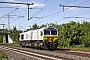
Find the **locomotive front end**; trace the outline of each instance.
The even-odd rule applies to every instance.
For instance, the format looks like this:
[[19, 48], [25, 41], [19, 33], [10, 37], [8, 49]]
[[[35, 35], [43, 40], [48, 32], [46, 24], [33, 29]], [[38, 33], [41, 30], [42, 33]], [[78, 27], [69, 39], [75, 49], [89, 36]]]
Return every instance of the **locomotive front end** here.
[[56, 28], [52, 27], [49, 27], [45, 29], [44, 30], [43, 43], [44, 47], [47, 48], [51, 50], [55, 50], [57, 48], [58, 44], [58, 32]]
[[58, 41], [58, 36], [44, 36], [43, 42], [47, 41], [48, 42], [54, 42]]

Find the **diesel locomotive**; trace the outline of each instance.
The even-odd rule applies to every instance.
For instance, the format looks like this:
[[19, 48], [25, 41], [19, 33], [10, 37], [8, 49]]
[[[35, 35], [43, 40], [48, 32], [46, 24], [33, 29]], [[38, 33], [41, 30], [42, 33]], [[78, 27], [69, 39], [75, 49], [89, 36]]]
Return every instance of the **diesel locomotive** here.
[[57, 48], [58, 44], [58, 32], [56, 28], [52, 26], [49, 26], [35, 30], [31, 30], [26, 32], [20, 33], [20, 39], [19, 37], [20, 43], [21, 46], [25, 46], [32, 47], [38, 49], [46, 49], [55, 50]]

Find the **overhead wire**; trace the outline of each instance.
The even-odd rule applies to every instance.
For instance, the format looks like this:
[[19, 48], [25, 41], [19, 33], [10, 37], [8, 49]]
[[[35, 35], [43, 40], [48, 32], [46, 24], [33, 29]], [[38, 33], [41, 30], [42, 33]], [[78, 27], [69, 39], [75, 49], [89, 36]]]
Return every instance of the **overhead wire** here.
[[[70, 17], [78, 17], [80, 15], [84, 15], [88, 13], [90, 13], [90, 11], [88, 11], [84, 12], [73, 16]], [[57, 20], [54, 22], [59, 21], [67, 19], [65, 16], [63, 19]], [[83, 18], [86, 19], [90, 19], [90, 18], [86, 17]]]
[[[90, 11], [88, 11], [84, 12], [73, 16], [70, 17], [78, 17], [80, 15], [84, 15], [88, 13], [90, 13]], [[57, 20], [54, 22], [64, 20], [68, 18], [63, 17], [65, 18], [58, 20]], [[90, 18], [84, 17], [85, 19], [89, 19]]]
[[[30, 19], [31, 19], [43, 10], [41, 7], [41, 10], [34, 14]], [[47, 1], [49, 0], [46, 0], [41, 3], [41, 4], [46, 2]], [[36, 8], [35, 6], [34, 8]], [[39, 6], [39, 5], [38, 4], [38, 6]]]
[[[42, 7], [40, 11], [34, 14], [33, 17], [35, 16], [43, 10]], [[44, 3], [49, 0], [46, 0], [44, 1], [40, 4]], [[33, 7], [36, 8], [37, 6]], [[38, 5], [39, 6], [39, 5]]]
[[[52, 15], [56, 14], [60, 12], [64, 12], [62, 10], [57, 12], [56, 12], [46, 16], [44, 17], [48, 17]], [[90, 0], [86, 1], [85, 1], [85, 3], [89, 1], [90, 1]], [[81, 5], [81, 3], [79, 4], [77, 5]], [[68, 8], [64, 10], [70, 9]], [[84, 3], [84, 2], [82, 3], [83, 5]]]
[[21, 17], [25, 18], [23, 17], [25, 16], [18, 16], [17, 18], [10, 22], [11, 24], [13, 22]]
[[15, 8], [14, 10], [6, 14], [1, 17], [0, 18], [0, 19], [8, 15], [18, 9], [19, 8]]
[[84, 4], [90, 1], [90, 0], [88, 0], [79, 4], [78, 5]]
[[[41, 10], [44, 10], [42, 9], [34, 15], [33, 16], [33, 17], [38, 14]], [[41, 4], [46, 2], [48, 0], [46, 0], [41, 3]], [[15, 19], [13, 19], [15, 20], [10, 22], [13, 22], [19, 18]], [[28, 14], [26, 13], [22, 14], [24, 15]], [[38, 6], [33, 7], [36, 8]], [[20, 22], [20, 24], [21, 24], [21, 23]]]
[[[44, 18], [47, 17], [51, 16], [58, 13], [58, 12], [62, 12], [63, 11], [59, 11], [54, 13], [53, 13], [46, 16], [44, 16]], [[86, 3], [90, 0], [83, 2], [78, 5]], [[35, 19], [33, 22], [36, 21]], [[65, 9], [66, 10], [69, 8]], [[38, 18], [37, 20], [39, 20]], [[75, 1], [76, 1], [77, 0], [75, 0]], [[29, 23], [30, 23], [30, 22], [29, 21]]]
[[[79, 15], [83, 15], [89, 13], [90, 13], [90, 11], [88, 11], [84, 12], [73, 16], [70, 17], [78, 17]], [[90, 1], [90, 0], [88, 0], [79, 4], [78, 5], [84, 4]], [[90, 18], [84, 17], [86, 19], [90, 19]], [[64, 19], [60, 19], [62, 20], [66, 19], [65, 17]], [[58, 21], [60, 21], [59, 19]]]
[[[15, 19], [9, 23], [11, 23], [18, 19], [18, 18]], [[27, 12], [21, 15], [26, 15], [27, 14]], [[27, 3], [24, 3], [25, 5], [27, 5]], [[17, 8], [21, 8], [21, 6]], [[23, 4], [23, 3], [20, 3], [20, 4]], [[24, 1], [25, 2], [25, 1]], [[13, 3], [14, 3], [14, 2]], [[28, 3], [29, 4], [29, 3]]]
[[[50, 10], [43, 13], [42, 14], [50, 12], [53, 10], [55, 10], [57, 9], [52, 7], [55, 7], [60, 4], [55, 4], [54, 6], [50, 7]], [[63, 4], [66, 4], [71, 3], [76, 1], [78, 0], [71, 0], [73, 1], [65, 2], [65, 0]], [[48, 8], [44, 9], [42, 10], [48, 10], [46, 9]], [[54, 9], [51, 9], [52, 8]]]
[[[86, 0], [88, 1], [85, 1], [77, 5], [79, 5], [84, 4], [90, 1], [90, 0]], [[45, 16], [45, 17], [49, 17], [50, 16], [58, 13], [61, 12], [61, 11], [57, 12], [56, 12], [50, 15]], [[77, 15], [80, 15], [90, 12], [89, 10], [88, 12], [85, 12]], [[65, 19], [61, 19], [58, 21], [63, 20]], [[69, 8], [64, 9], [67, 10]], [[56, 21], [55, 20], [55, 22], [56, 22]]]
[[40, 11], [39, 11], [30, 18], [30, 19], [34, 18], [37, 14], [43, 10], [42, 8]]
[[[90, 13], [90, 11], [86, 12], [73, 16], [75, 17], [79, 17], [77, 16], [85, 14], [87, 13]], [[65, 16], [64, 18], [54, 21], [54, 22], [61, 21], [67, 19]], [[90, 18], [84, 17], [84, 19], [90, 19]]]
[[[18, 8], [17, 8], [14, 10], [8, 13], [1, 17], [0, 18], [0, 19], [8, 15], [16, 10], [20, 8], [19, 6]], [[15, 2], [0, 2], [1, 3], [7, 3], [14, 4], [12, 3], [17, 4]], [[15, 8], [13, 7], [0, 7], [3, 8]], [[17, 3], [20, 4], [30, 4], [28, 3]], [[16, 18], [15, 20], [17, 20]], [[13, 22], [14, 22], [14, 21], [13, 20]]]
[[[10, 8], [16, 8], [14, 7], [10, 7], [4, 6], [0, 6], [0, 8], [7, 8], [5, 9]], [[0, 19], [7, 15], [8, 14], [5, 15], [1, 17], [0, 18]], [[1, 21], [0, 21], [0, 22], [5, 23]]]
[[[66, 3], [70, 3], [73, 2], [78, 0], [73, 0]], [[35, 20], [31, 22], [28, 23], [31, 23], [35, 21], [40, 20], [38, 19], [36, 20]], [[44, 18], [50, 16], [51, 14], [50, 15], [44, 16]], [[59, 11], [54, 13], [52, 15], [57, 13], [61, 11]], [[26, 24], [25, 23], [25, 25], [26, 25]]]

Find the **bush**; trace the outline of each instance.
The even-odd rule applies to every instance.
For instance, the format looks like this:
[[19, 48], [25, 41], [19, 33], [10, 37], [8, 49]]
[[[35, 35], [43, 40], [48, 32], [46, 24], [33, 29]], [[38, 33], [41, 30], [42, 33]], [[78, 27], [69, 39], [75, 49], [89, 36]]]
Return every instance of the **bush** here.
[[6, 55], [1, 52], [0, 53], [0, 60], [5, 59], [9, 58], [6, 56], [8, 55]]

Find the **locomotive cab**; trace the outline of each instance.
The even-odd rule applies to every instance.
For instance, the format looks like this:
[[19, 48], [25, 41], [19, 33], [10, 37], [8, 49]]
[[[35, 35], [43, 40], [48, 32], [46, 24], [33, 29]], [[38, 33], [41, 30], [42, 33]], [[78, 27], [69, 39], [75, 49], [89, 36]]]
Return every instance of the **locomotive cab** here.
[[46, 28], [42, 31], [44, 31], [43, 41], [43, 45], [46, 45], [43, 47], [50, 49], [51, 50], [55, 50], [57, 48], [58, 44], [58, 33], [56, 28], [52, 27], [47, 27], [49, 28]]

